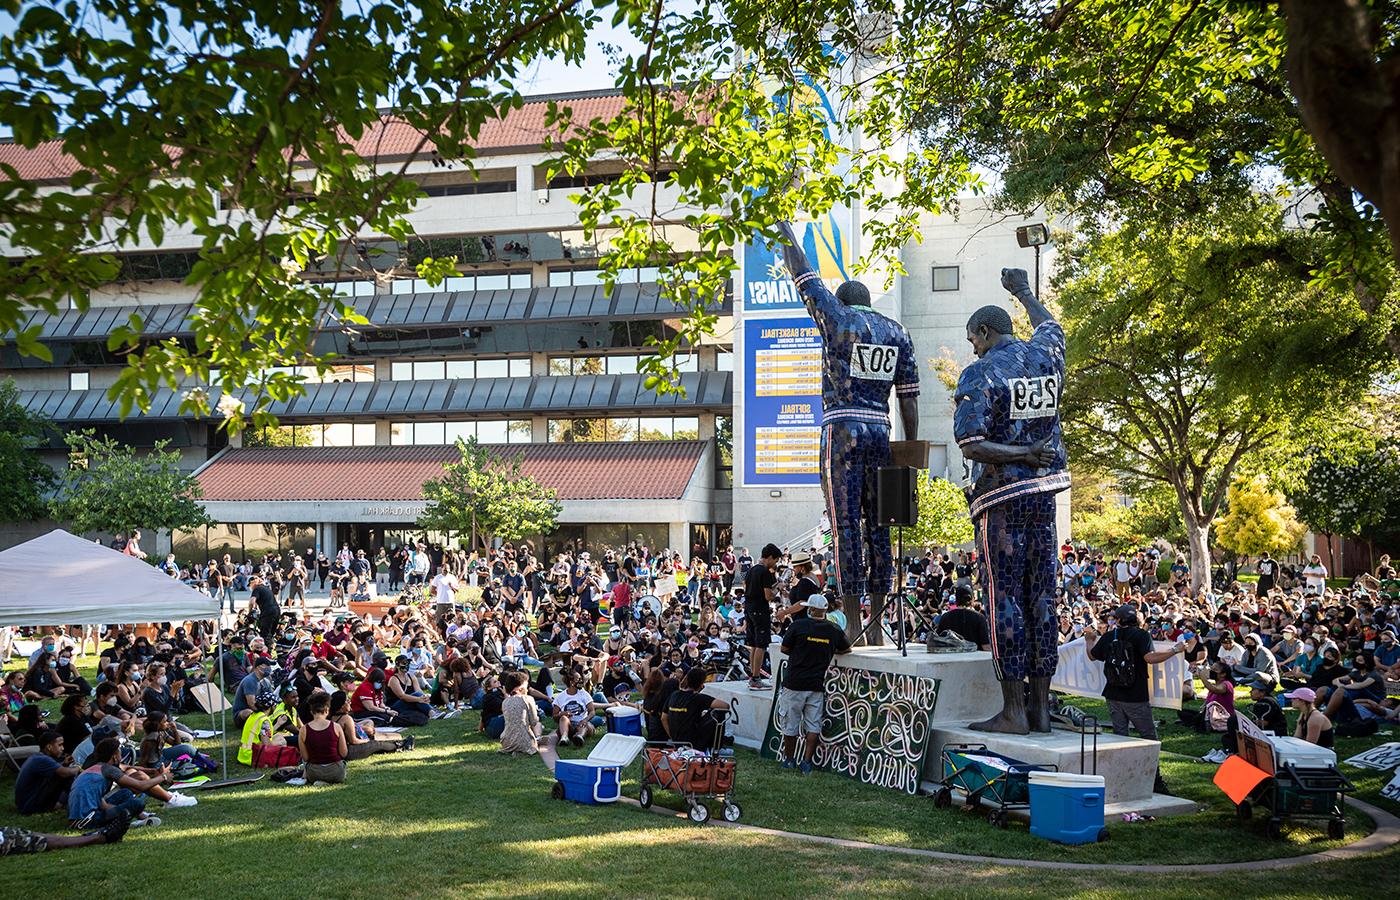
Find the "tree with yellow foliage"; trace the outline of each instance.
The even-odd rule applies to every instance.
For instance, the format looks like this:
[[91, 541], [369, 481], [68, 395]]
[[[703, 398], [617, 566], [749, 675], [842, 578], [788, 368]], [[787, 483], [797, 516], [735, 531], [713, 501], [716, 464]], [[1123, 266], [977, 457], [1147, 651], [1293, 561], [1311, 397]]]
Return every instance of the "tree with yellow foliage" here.
[[1251, 477], [1239, 477], [1232, 481], [1227, 493], [1227, 513], [1213, 522], [1216, 532], [1216, 544], [1237, 556], [1249, 557], [1262, 555], [1266, 551], [1274, 554], [1285, 555], [1300, 548], [1306, 529], [1281, 492], [1271, 489], [1265, 476], [1258, 475]]

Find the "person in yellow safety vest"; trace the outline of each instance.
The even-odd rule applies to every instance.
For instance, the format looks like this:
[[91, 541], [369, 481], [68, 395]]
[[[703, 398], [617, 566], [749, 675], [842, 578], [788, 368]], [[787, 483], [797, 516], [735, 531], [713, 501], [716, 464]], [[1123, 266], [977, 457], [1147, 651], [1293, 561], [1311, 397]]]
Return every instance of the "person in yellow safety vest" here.
[[253, 747], [257, 744], [267, 744], [276, 746], [285, 745], [285, 737], [274, 735], [272, 727], [273, 719], [269, 713], [276, 702], [276, 697], [272, 690], [265, 690], [258, 693], [255, 698], [255, 710], [244, 722], [241, 742], [237, 757], [239, 762], [245, 765], [253, 765]]

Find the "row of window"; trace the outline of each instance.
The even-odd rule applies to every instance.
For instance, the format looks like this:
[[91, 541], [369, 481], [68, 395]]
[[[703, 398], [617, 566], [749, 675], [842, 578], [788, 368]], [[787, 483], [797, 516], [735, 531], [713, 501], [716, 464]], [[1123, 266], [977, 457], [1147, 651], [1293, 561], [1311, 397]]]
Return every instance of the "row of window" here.
[[548, 441], [553, 442], [650, 441], [667, 440], [694, 440], [698, 438], [699, 422], [697, 417], [588, 417], [586, 418], [552, 419], [548, 421]]
[[[467, 292], [514, 289], [526, 289], [532, 286], [530, 272], [508, 272], [483, 274], [463, 274], [449, 277], [436, 286], [422, 278], [398, 278], [391, 283], [389, 294], [412, 294], [442, 292]], [[600, 285], [604, 283], [601, 269], [552, 269], [548, 274], [548, 287], [558, 287]], [[375, 282], [367, 280], [348, 280], [322, 283], [335, 293], [344, 296], [374, 296], [377, 292]], [[619, 284], [648, 284], [656, 282], [660, 270], [654, 267], [621, 270], [616, 280]]]
[[284, 425], [259, 429], [249, 429], [244, 432], [244, 447], [330, 447], [373, 446], [375, 442], [375, 424], [341, 422], [309, 425]]
[[530, 443], [532, 438], [532, 426], [530, 420], [502, 420], [498, 421], [462, 421], [448, 422], [438, 421], [396, 422], [391, 424], [391, 445], [438, 445], [455, 443], [459, 439], [468, 440], [474, 437], [478, 442], [485, 444], [501, 444]]
[[531, 373], [531, 361], [526, 357], [505, 359], [396, 361], [390, 363], [390, 379], [394, 381], [412, 381], [458, 379], [479, 379], [513, 377], [528, 377]]
[[[390, 363], [390, 381], [416, 381], [458, 379], [521, 378], [531, 376], [531, 361], [527, 358], [396, 361]], [[637, 374], [642, 355], [601, 355], [591, 356], [549, 357], [548, 372], [552, 376]], [[315, 366], [275, 367], [267, 371], [300, 375], [304, 384], [374, 382], [375, 365], [366, 363], [357, 365], [333, 365], [322, 375]], [[73, 370], [69, 375], [69, 391], [87, 391], [90, 387], [90, 372]], [[676, 356], [678, 372], [698, 372], [698, 357], [692, 353]], [[733, 353], [721, 350], [717, 355], [717, 371], [733, 371]], [[220, 370], [211, 369], [210, 384], [220, 383]]]

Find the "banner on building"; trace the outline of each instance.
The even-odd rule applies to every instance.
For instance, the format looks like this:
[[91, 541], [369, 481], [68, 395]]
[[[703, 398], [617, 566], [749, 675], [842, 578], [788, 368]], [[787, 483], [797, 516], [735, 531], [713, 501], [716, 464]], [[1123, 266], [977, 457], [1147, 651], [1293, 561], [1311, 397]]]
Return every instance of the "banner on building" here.
[[821, 389], [822, 343], [815, 324], [808, 316], [781, 318], [748, 319], [744, 322], [743, 339], [744, 368], [743, 447], [743, 485], [748, 486], [794, 486], [819, 484], [820, 431], [822, 412]]
[[[1082, 637], [1060, 645], [1057, 669], [1051, 683], [1052, 690], [1087, 697], [1101, 697], [1106, 683], [1102, 662], [1089, 659]], [[1152, 707], [1182, 709], [1184, 681], [1189, 677], [1189, 667], [1185, 659], [1178, 655], [1170, 658], [1164, 662], [1151, 665], [1149, 671], [1149, 702]], [[1159, 650], [1172, 648], [1172, 643], [1158, 642], [1153, 646]]]
[[[832, 290], [851, 277], [853, 216], [850, 207], [836, 206], [820, 217], [792, 222], [794, 230], [810, 264]], [[780, 247], [769, 248], [761, 239], [745, 243], [742, 254], [743, 289], [739, 292], [745, 313], [803, 309], [803, 304], [784, 264]], [[814, 113], [821, 123], [824, 136], [828, 141], [850, 147], [850, 137], [844, 131], [842, 119], [827, 90], [809, 76], [799, 72], [795, 84], [772, 83], [764, 88], [777, 110], [795, 109]], [[845, 177], [849, 174], [850, 162], [844, 155], [836, 170]], [[834, 48], [825, 46], [826, 52], [844, 60]]]

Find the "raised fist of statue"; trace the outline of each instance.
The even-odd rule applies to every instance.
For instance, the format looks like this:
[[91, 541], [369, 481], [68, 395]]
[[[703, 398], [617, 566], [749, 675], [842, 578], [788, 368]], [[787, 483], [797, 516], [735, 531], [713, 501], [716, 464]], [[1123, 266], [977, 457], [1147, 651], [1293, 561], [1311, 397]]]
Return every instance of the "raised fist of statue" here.
[[1029, 280], [1027, 270], [1016, 268], [1002, 268], [1001, 273], [1001, 284], [1009, 293], [1016, 295], [1029, 290]]

